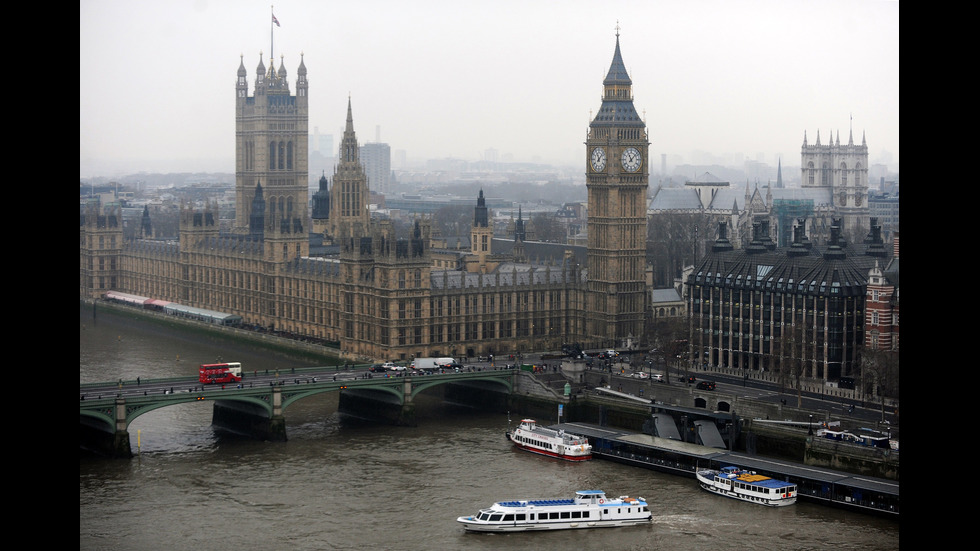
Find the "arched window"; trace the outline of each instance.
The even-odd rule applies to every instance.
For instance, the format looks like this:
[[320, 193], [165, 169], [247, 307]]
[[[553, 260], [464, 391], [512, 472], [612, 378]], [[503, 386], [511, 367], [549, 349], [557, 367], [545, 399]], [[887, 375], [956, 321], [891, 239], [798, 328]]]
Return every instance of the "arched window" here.
[[830, 176], [830, 172], [829, 168], [826, 163], [823, 164], [821, 174], [822, 176], [821, 181], [821, 185], [825, 187], [829, 186], [830, 182], [829, 180]]
[[283, 142], [280, 141], [278, 145], [279, 152], [277, 161], [277, 165], [279, 170], [283, 170], [284, 168], [285, 147]]
[[276, 146], [275, 142], [270, 142], [269, 147], [269, 153], [268, 164], [269, 170], [274, 170], [276, 165]]
[[846, 187], [847, 183], [847, 168], [846, 163], [841, 162], [840, 166], [841, 178], [841, 185]]
[[809, 162], [807, 167], [808, 169], [808, 185], [813, 186], [815, 182], [815, 175], [814, 164], [811, 162]]
[[288, 141], [286, 152], [286, 170], [293, 170], [293, 143]]

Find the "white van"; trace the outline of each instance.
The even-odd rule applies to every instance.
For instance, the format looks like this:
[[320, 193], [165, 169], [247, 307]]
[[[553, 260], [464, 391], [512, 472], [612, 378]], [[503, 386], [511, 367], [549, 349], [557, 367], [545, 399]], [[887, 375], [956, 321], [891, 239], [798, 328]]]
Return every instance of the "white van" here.
[[439, 357], [435, 358], [416, 358], [412, 364], [412, 368], [418, 370], [437, 370], [441, 368], [449, 368], [456, 367], [457, 365], [454, 358], [450, 357]]

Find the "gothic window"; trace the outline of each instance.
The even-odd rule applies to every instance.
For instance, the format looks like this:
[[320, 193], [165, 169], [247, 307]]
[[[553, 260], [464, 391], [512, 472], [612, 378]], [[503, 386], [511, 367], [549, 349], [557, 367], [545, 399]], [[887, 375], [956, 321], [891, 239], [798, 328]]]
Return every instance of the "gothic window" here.
[[414, 287], [417, 288], [422, 288], [421, 270], [415, 270], [414, 279]]
[[278, 147], [278, 153], [277, 166], [279, 170], [283, 170], [284, 168], [285, 147], [283, 142], [279, 142]]
[[288, 141], [286, 148], [286, 170], [293, 170], [293, 143]]
[[815, 172], [813, 163], [809, 162], [807, 166], [808, 172], [808, 185], [813, 186], [815, 182]]
[[270, 142], [269, 147], [269, 153], [268, 166], [271, 171], [275, 169], [276, 146], [275, 142]]
[[847, 183], [847, 168], [846, 163], [841, 163], [840, 165], [841, 179], [841, 185], [846, 187]]
[[821, 185], [825, 187], [829, 185], [829, 180], [830, 172], [829, 168], [826, 163], [822, 166], [821, 177]]

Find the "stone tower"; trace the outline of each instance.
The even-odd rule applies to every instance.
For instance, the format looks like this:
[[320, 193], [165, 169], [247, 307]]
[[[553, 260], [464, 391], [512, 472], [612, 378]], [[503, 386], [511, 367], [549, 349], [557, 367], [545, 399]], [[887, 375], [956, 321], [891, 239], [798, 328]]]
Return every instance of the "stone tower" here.
[[260, 185], [266, 203], [264, 217], [266, 225], [275, 224], [277, 228], [302, 229], [298, 232], [288, 231], [288, 235], [307, 241], [308, 221], [308, 88], [306, 67], [301, 57], [297, 75], [295, 96], [290, 91], [284, 64], [276, 72], [273, 59], [267, 71], [261, 59], [256, 70], [254, 96], [248, 94], [247, 72], [242, 61], [238, 70], [236, 106], [236, 210], [235, 233], [245, 234], [254, 233], [253, 202]]
[[854, 237], [862, 235], [869, 225], [870, 217], [870, 209], [868, 203], [868, 149], [864, 136], [860, 145], [854, 144], [853, 131], [849, 131], [848, 142], [841, 146], [839, 132], [835, 141], [832, 134], [828, 144], [822, 144], [818, 130], [815, 144], [809, 144], [805, 133], [801, 154], [802, 179], [800, 184], [805, 188], [828, 188], [832, 201], [834, 214], [842, 219], [842, 229], [845, 233]]
[[603, 83], [602, 105], [590, 124], [586, 144], [586, 181], [588, 192], [588, 253], [587, 336], [602, 340], [604, 345], [624, 347], [641, 338], [644, 330], [645, 294], [645, 248], [647, 227], [646, 202], [649, 177], [649, 144], [645, 123], [634, 109], [631, 82], [622, 59], [617, 28], [615, 51], [611, 65]]
[[359, 159], [359, 148], [353, 126], [351, 104], [349, 99], [348, 104], [346, 125], [338, 154], [338, 161], [332, 183], [331, 191], [329, 225], [331, 229], [329, 235], [336, 242], [352, 239], [356, 239], [369, 234], [370, 214], [368, 210], [369, 192], [367, 178]]
[[489, 221], [488, 209], [486, 206], [483, 190], [481, 188], [478, 198], [474, 214], [474, 221], [471, 230], [471, 251], [478, 259], [478, 263], [481, 273], [486, 273], [487, 259], [491, 252], [491, 244], [493, 237], [493, 226]]

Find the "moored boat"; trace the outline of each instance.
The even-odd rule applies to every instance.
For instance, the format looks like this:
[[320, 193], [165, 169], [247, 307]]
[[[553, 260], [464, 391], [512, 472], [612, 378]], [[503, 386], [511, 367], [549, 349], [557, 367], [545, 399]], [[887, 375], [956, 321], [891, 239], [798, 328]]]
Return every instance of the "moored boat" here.
[[753, 471], [745, 471], [733, 466], [725, 466], [721, 470], [701, 469], [695, 473], [701, 487], [709, 492], [736, 499], [768, 506], [782, 506], [794, 504], [797, 498], [797, 486], [793, 483], [776, 480], [766, 476], [757, 474]]
[[568, 433], [562, 430], [555, 430], [538, 426], [535, 420], [529, 419], [523, 419], [517, 428], [507, 432], [507, 436], [519, 449], [539, 454], [571, 461], [583, 461], [591, 459], [592, 448], [586, 437]]
[[644, 498], [632, 498], [625, 496], [609, 500], [601, 490], [582, 490], [577, 492], [574, 498], [502, 501], [494, 503], [491, 507], [482, 509], [475, 515], [458, 517], [457, 521], [464, 525], [464, 530], [478, 532], [505, 532], [613, 527], [650, 523], [652, 515]]

